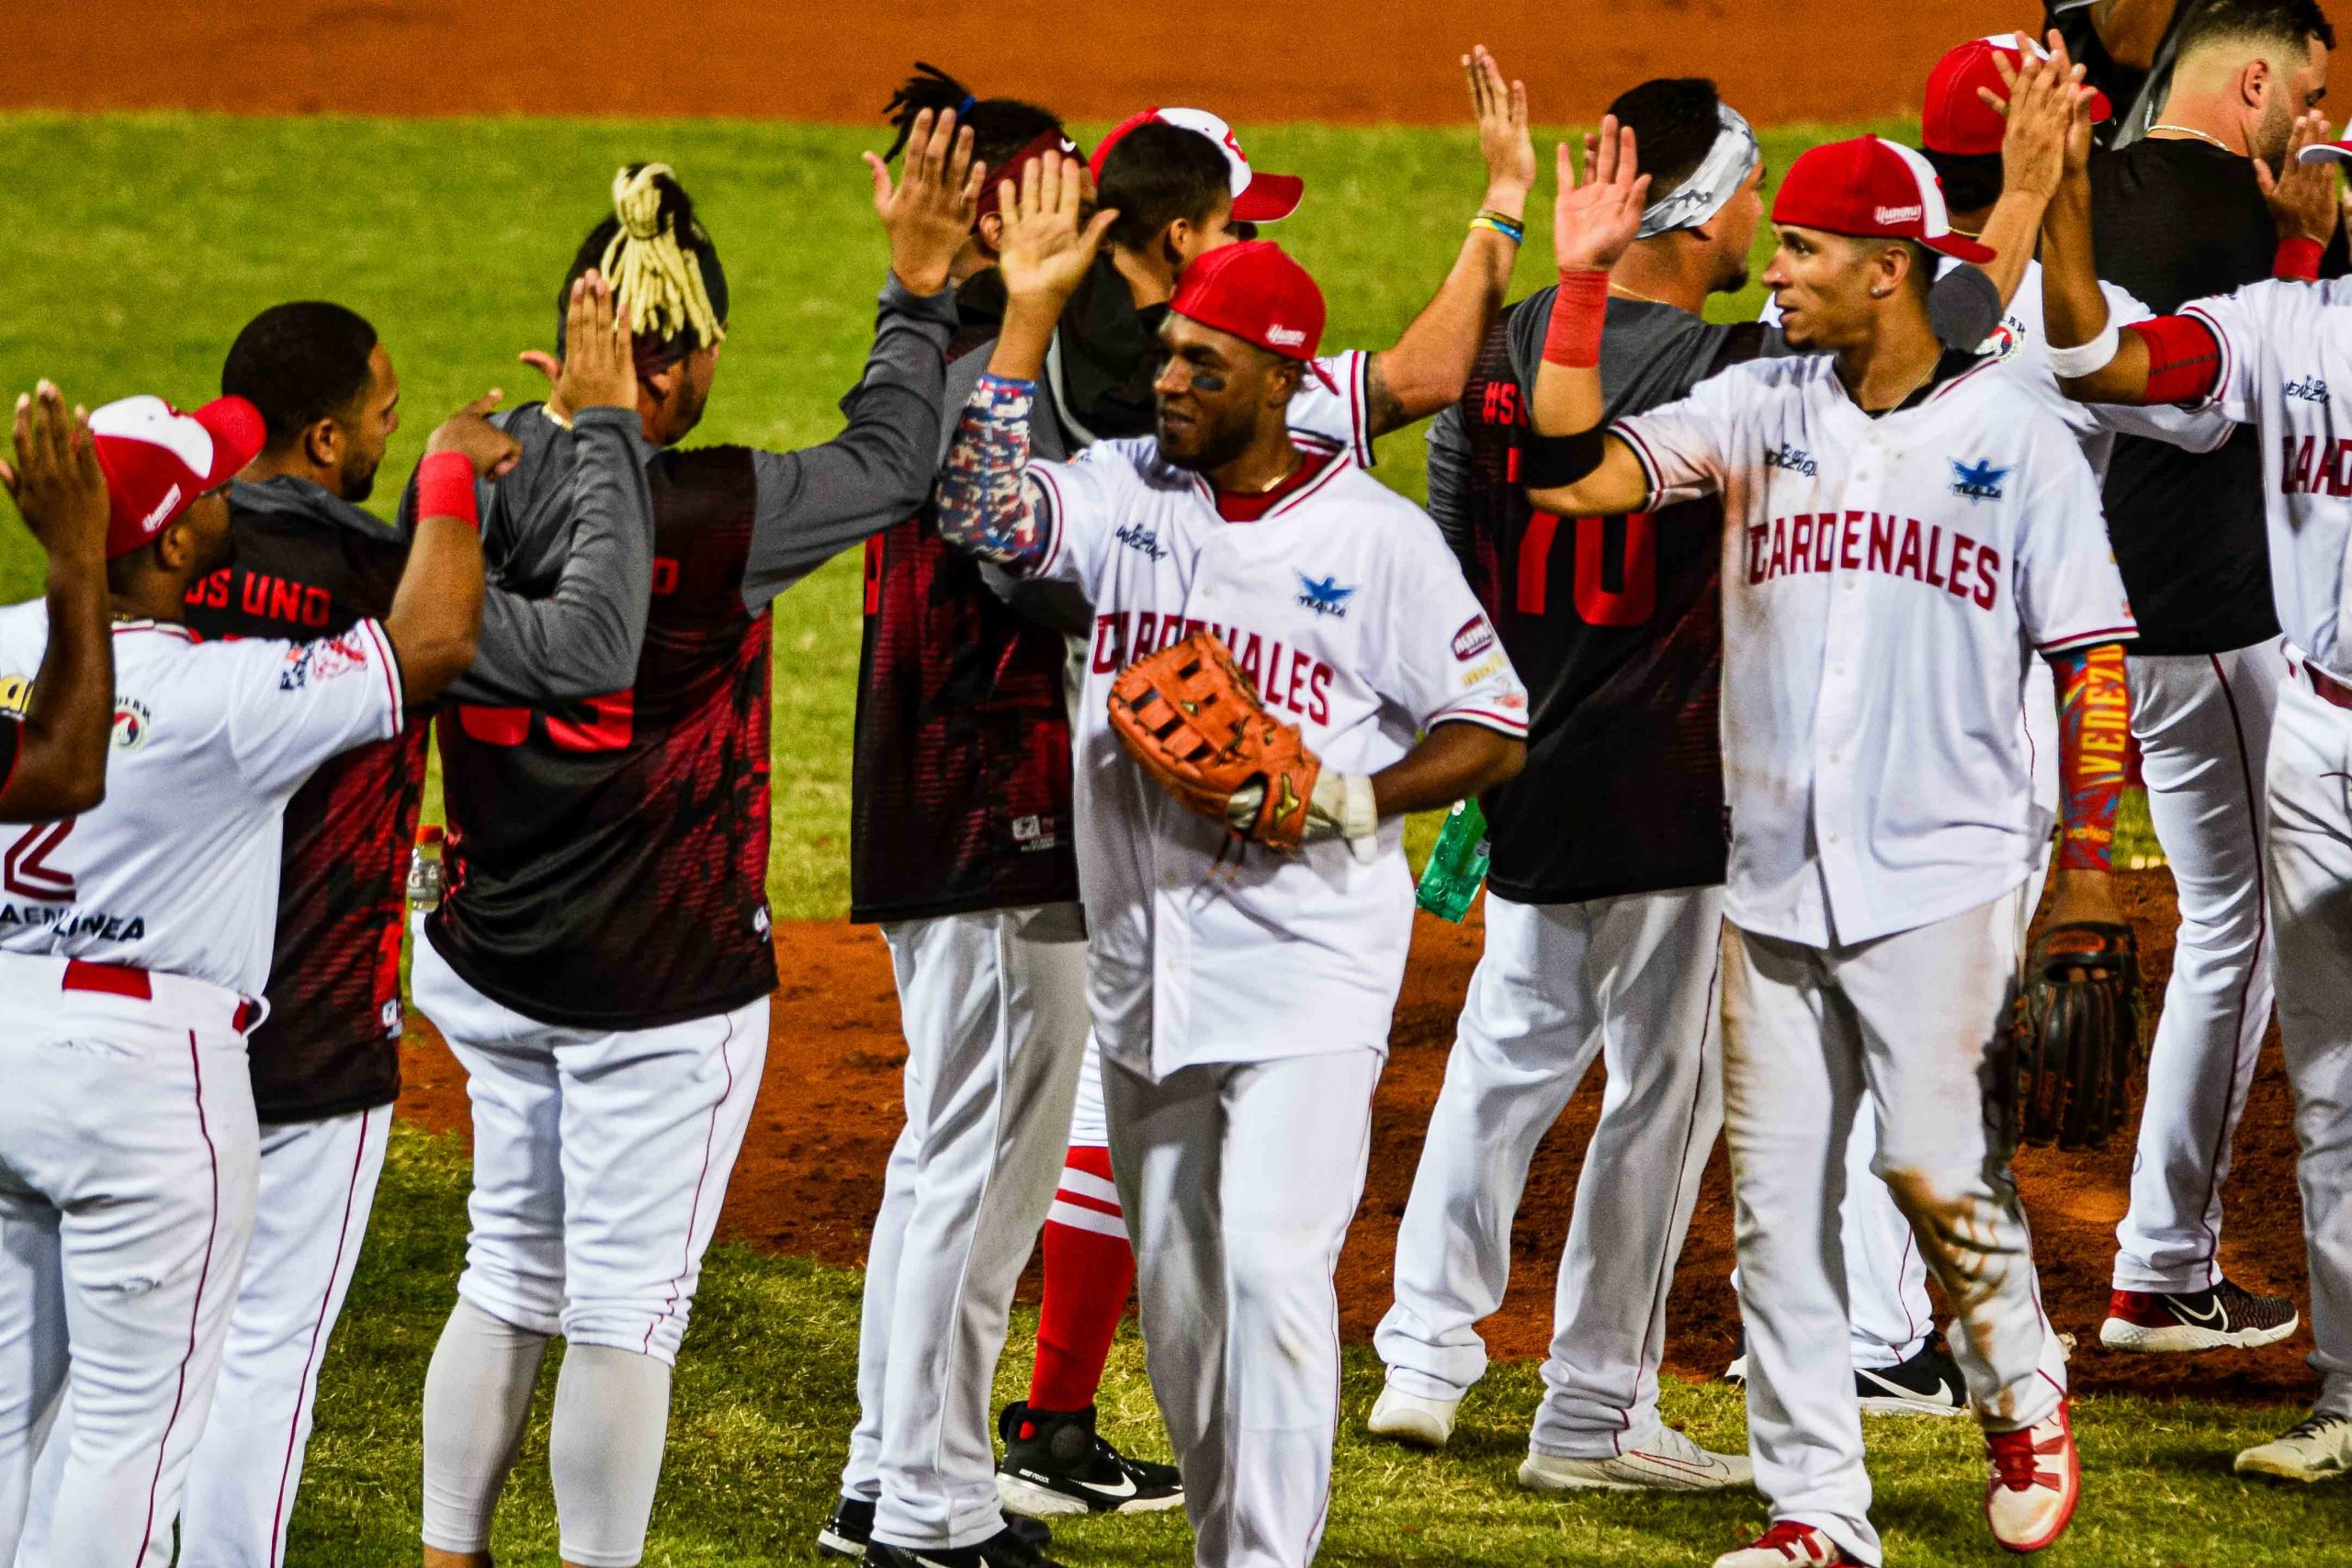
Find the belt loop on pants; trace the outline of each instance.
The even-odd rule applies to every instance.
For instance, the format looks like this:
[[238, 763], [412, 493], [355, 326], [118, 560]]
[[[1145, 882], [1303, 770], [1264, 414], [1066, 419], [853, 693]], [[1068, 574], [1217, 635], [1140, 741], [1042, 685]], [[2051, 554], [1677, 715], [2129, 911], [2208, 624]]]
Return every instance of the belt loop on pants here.
[[2312, 691], [2324, 701], [2341, 709], [2352, 710], [2352, 686], [2323, 671], [2306, 658], [2301, 662], [2301, 668]]

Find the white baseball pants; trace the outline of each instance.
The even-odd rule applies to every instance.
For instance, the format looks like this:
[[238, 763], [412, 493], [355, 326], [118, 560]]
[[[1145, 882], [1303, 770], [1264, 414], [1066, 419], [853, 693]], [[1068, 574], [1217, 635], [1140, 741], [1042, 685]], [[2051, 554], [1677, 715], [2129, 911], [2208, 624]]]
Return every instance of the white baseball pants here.
[[[209, 1413], [254, 1219], [258, 1142], [241, 1018], [247, 1005], [231, 991], [183, 977], [1, 953], [0, 957], [0, 1559], [28, 1567], [167, 1563], [187, 1471]], [[19, 1551], [43, 1442], [63, 1450], [47, 1504], [57, 1526], [42, 1551]], [[121, 991], [62, 989], [96, 981]], [[57, 1416], [70, 1381], [71, 1415]]]
[[887, 924], [909, 1053], [903, 1077], [907, 1122], [892, 1152], [869, 1252], [860, 1332], [858, 1420], [842, 1483], [844, 1495], [876, 1501], [876, 1538], [900, 1546], [955, 1549], [976, 1545], [1004, 1528], [996, 1485], [990, 1399], [995, 1364], [1003, 1348], [1012, 1292], [1041, 1230], [1060, 1174], [1087, 1022], [1084, 926], [1076, 904], [963, 914]]
[[1384, 1057], [1368, 1047], [1268, 1061], [1186, 1066], [1155, 1081], [1109, 1050], [1102, 1059], [1113, 1168], [1137, 1258], [1140, 1314], [1150, 1379], [1182, 1472], [1198, 1568], [1301, 1568], [1316, 1556], [1328, 1509], [1340, 1375], [1336, 1263], [1366, 1178], [1372, 1104]]
[[1736, 1237], [1744, 1283], [1750, 1450], [1774, 1517], [1816, 1527], [1862, 1562], [1879, 1562], [1850, 1354], [1840, 1211], [1846, 1186], [1848, 1135], [1858, 1114], [1875, 1120], [1879, 1152], [1874, 1168], [1902, 1207], [1959, 1320], [1955, 1353], [1981, 1421], [1991, 1430], [2020, 1429], [2045, 1416], [2064, 1395], [2064, 1348], [2042, 1314], [2025, 1216], [2006, 1174], [2004, 1141], [1984, 1106], [1985, 1059], [2005, 1029], [2028, 915], [2022, 887], [1963, 915], [1852, 947], [1815, 948], [1725, 927], [1723, 971], [1726, 1132], [1733, 1163]]
[[1427, 1397], [1459, 1398], [1487, 1370], [1487, 1351], [1475, 1325], [1501, 1304], [1510, 1268], [1510, 1231], [1532, 1156], [1597, 1056], [1606, 1063], [1606, 1090], [1579, 1179], [1556, 1284], [1553, 1337], [1531, 1447], [1554, 1457], [1604, 1458], [1653, 1440], [1660, 1425], [1656, 1403], [1668, 1290], [1722, 1115], [1717, 983], [1722, 890], [1709, 887], [1545, 906], [1520, 904], [1488, 892], [1484, 951], [1472, 978], [1396, 1243], [1395, 1301], [1374, 1342], [1399, 1389]]
[[[179, 1522], [179, 1568], [280, 1568], [312, 1420], [318, 1373], [355, 1271], [384, 1159], [393, 1109], [389, 1105], [318, 1121], [262, 1126], [254, 1230], [232, 1313], [212, 1409], [189, 1466]], [[50, 1442], [41, 1454], [22, 1551], [34, 1561], [47, 1561], [55, 1524], [52, 1510], [65, 1445]]]
[[2317, 1348], [2310, 1360], [2324, 1380], [2315, 1407], [2318, 1412], [2352, 1417], [2352, 713], [2328, 705], [2312, 694], [2298, 672], [2282, 684], [2272, 737], [2268, 773], [2269, 896], [2278, 952], [2278, 997], [2284, 1057], [2295, 1096], [2298, 1169], [2311, 1275], [2311, 1325]]
[[2180, 919], [2173, 967], [2154, 1038], [2127, 1215], [2119, 1226], [2113, 1283], [2119, 1290], [2184, 1292], [2210, 1288], [2219, 1278], [2222, 1190], [2273, 999], [2273, 957], [2261, 828], [2267, 752], [2279, 687], [2287, 679], [2283, 641], [2275, 640], [2221, 655], [2135, 657], [2129, 660], [2133, 730], [2142, 747], [2151, 819], [2177, 886]]
[[463, 981], [427, 940], [416, 942], [411, 981], [415, 1007], [435, 1023], [467, 1075], [475, 1145], [467, 1258], [458, 1294], [491, 1317], [539, 1335], [639, 1353], [673, 1365], [712, 1235], [759, 1087], [767, 1043], [770, 1000], [764, 997], [730, 1012], [641, 1030], [604, 1031], [548, 1024], [505, 1007]]

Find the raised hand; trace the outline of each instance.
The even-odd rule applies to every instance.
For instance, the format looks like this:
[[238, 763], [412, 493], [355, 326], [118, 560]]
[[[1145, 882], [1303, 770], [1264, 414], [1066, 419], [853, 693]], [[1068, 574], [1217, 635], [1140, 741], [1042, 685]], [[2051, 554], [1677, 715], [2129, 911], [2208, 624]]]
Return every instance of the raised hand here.
[[891, 269], [902, 285], [916, 295], [934, 295], [948, 284], [952, 262], [971, 233], [987, 170], [972, 158], [973, 132], [967, 126], [959, 130], [952, 108], [933, 117], [930, 109], [918, 113], [906, 141], [902, 180], [894, 187], [887, 162], [870, 151], [862, 154], [871, 174], [876, 211], [890, 239]]
[[2029, 35], [2018, 34], [2023, 46], [2015, 66], [2005, 52], [1996, 52], [1993, 59], [2007, 90], [2006, 97], [1980, 88], [1980, 98], [2002, 115], [2007, 122], [2002, 147], [2004, 190], [2046, 197], [2053, 194], [2068, 170], [2069, 143], [2077, 117], [2083, 119], [2087, 144], [2088, 116], [2085, 111], [2092, 94], [2085, 83], [2086, 67], [2070, 61], [2063, 37], [2052, 31], [2046, 54], [2033, 48]]
[[[473, 464], [477, 476], [497, 480], [512, 470], [519, 461], [522, 450], [515, 439], [490, 423], [487, 417], [503, 397], [503, 390], [493, 389], [444, 421], [428, 437], [426, 452], [456, 451], [466, 455]], [[576, 358], [576, 348], [568, 348], [568, 354]]]
[[2340, 216], [2335, 164], [2330, 159], [2305, 164], [2299, 157], [2303, 148], [2328, 141], [2331, 128], [2325, 115], [2315, 109], [2297, 117], [2281, 168], [2275, 175], [2263, 159], [2254, 160], [2255, 175], [2281, 237], [2301, 237], [2324, 245], [2332, 239]]
[[566, 357], [554, 378], [550, 404], [568, 414], [589, 407], [616, 407], [634, 411], [638, 405], [638, 382], [635, 371], [632, 332], [627, 315], [619, 310], [607, 281], [594, 268], [574, 282], [568, 303], [565, 337]]
[[1488, 177], [1485, 205], [1515, 217], [1521, 214], [1537, 176], [1537, 163], [1529, 127], [1527, 95], [1523, 82], [1505, 80], [1499, 65], [1484, 45], [1477, 46], [1461, 61], [1469, 89], [1483, 156]]
[[1001, 212], [1005, 216], [997, 265], [1010, 301], [1050, 310], [1056, 315], [1086, 274], [1117, 213], [1115, 209], [1102, 209], [1081, 227], [1080, 220], [1085, 198], [1087, 169], [1082, 162], [1050, 152], [1024, 165], [1017, 191], [1011, 181], [1000, 182]]
[[1609, 269], [1622, 256], [1637, 234], [1651, 180], [1647, 175], [1637, 175], [1637, 144], [1634, 130], [1606, 116], [1597, 135], [1588, 138], [1589, 178], [1579, 186], [1568, 146], [1562, 142], [1556, 152], [1557, 190], [1554, 226], [1556, 264], [1561, 271]]
[[105, 478], [97, 460], [85, 410], [76, 407], [69, 412], [61, 390], [44, 378], [34, 394], [21, 395], [16, 403], [13, 432], [16, 464], [0, 463], [0, 488], [5, 488], [50, 557], [103, 564], [110, 508]]

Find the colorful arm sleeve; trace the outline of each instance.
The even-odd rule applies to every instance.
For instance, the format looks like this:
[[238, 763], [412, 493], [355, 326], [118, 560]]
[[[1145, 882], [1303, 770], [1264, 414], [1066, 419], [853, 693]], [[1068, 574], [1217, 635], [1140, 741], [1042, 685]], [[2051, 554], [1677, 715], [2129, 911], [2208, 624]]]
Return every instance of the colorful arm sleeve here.
[[1040, 512], [1025, 479], [1030, 452], [1030, 420], [1035, 399], [1036, 383], [983, 374], [962, 412], [937, 490], [938, 526], [943, 538], [966, 553], [1017, 571], [1036, 570], [1052, 554], [1053, 525], [1050, 515]]
[[2115, 824], [2122, 788], [2130, 731], [2130, 710], [2125, 659], [2120, 643], [2108, 642], [2049, 656], [2058, 691], [2063, 823], [2057, 869], [2110, 871]]

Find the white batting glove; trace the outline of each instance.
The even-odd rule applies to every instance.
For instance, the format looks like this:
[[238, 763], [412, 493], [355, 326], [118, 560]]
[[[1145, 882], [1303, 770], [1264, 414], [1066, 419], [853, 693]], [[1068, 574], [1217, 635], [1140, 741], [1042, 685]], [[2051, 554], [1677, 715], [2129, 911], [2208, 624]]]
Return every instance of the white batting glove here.
[[1361, 863], [1369, 864], [1376, 858], [1378, 820], [1371, 776], [1325, 770], [1319, 773], [1309, 802], [1304, 836], [1309, 842], [1336, 836], [1344, 838], [1353, 857]]

